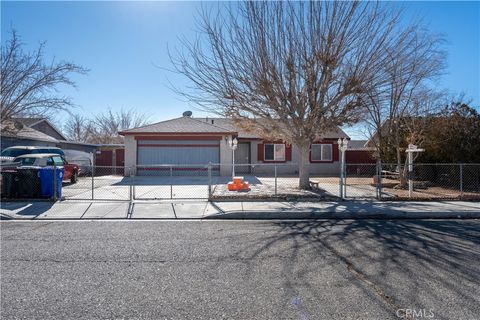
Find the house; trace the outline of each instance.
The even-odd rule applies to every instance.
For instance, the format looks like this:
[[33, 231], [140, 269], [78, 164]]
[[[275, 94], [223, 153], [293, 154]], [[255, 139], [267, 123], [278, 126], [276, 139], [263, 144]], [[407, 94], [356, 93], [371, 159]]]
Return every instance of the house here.
[[2, 121], [1, 126], [1, 151], [12, 146], [45, 146], [58, 147], [63, 149], [68, 160], [76, 162], [83, 165], [90, 165], [95, 162], [93, 159], [97, 145], [72, 141], [68, 141], [62, 133], [51, 122], [44, 118], [13, 118], [15, 119]]
[[47, 146], [56, 147], [59, 141], [58, 139], [35, 129], [24, 125], [22, 122], [10, 120], [5, 120], [1, 122], [1, 150], [9, 147], [18, 145], [23, 146]]
[[[156, 165], [169, 164], [183, 166], [175, 168], [177, 174], [184, 174], [190, 171], [198, 171], [200, 167], [211, 163], [220, 165], [213, 167], [214, 174], [227, 175], [231, 174], [232, 152], [228, 144], [228, 139], [234, 137], [238, 138], [238, 146], [234, 153], [236, 165], [248, 164], [255, 165], [255, 173], [271, 172], [275, 170], [273, 164], [279, 164], [277, 169], [279, 173], [298, 173], [299, 152], [295, 145], [289, 145], [281, 141], [264, 141], [257, 135], [237, 127], [230, 119], [222, 118], [193, 118], [186, 113], [181, 117], [123, 131], [119, 133], [125, 137], [125, 167], [137, 167], [137, 175], [151, 175], [160, 174], [165, 168], [152, 167]], [[310, 160], [310, 172], [318, 174], [336, 174], [340, 171], [339, 154], [337, 142], [338, 138], [349, 138], [340, 128], [336, 128], [311, 145]], [[250, 173], [252, 166], [238, 166], [236, 172]]]
[[13, 120], [20, 122], [26, 127], [36, 130], [56, 139], [60, 141], [61, 140], [65, 141], [67, 139], [48, 119], [44, 118], [16, 118]]

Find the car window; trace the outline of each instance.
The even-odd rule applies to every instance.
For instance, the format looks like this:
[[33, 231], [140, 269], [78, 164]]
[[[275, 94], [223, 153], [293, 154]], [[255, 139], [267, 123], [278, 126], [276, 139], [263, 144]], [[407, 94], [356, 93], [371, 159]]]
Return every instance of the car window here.
[[1, 152], [1, 156], [8, 157], [17, 157], [29, 153], [29, 150], [23, 149], [6, 149]]
[[59, 156], [51, 156], [53, 157], [49, 157], [47, 161], [47, 166], [52, 166], [54, 165], [58, 166], [62, 166], [64, 163], [61, 157]]
[[18, 160], [20, 161], [18, 162], [20, 162], [22, 166], [26, 166], [33, 165], [35, 162], [36, 158], [22, 158]]

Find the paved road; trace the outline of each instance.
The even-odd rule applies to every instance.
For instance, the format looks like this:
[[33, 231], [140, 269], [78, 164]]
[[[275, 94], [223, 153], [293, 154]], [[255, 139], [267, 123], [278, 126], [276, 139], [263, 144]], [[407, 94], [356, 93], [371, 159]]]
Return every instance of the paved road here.
[[31, 222], [7, 221], [1, 222], [1, 319], [8, 319], [171, 319], [399, 319], [396, 314], [403, 317], [406, 309], [412, 309], [425, 316], [434, 315], [434, 319], [480, 319], [480, 221], [470, 220], [428, 221], [379, 221], [375, 220], [337, 221], [324, 220], [307, 222], [171, 221], [38, 221]]

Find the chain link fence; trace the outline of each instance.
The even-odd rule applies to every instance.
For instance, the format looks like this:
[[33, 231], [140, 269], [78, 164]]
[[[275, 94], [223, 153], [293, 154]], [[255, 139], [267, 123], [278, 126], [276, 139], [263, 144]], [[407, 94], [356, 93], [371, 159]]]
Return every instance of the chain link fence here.
[[[56, 172], [45, 170], [41, 173], [31, 168], [2, 167], [1, 191], [2, 199], [16, 199], [115, 200], [127, 201], [142, 200], [187, 199], [207, 199], [216, 200], [227, 199], [330, 200], [348, 199], [382, 200], [480, 200], [480, 164], [413, 164], [411, 173], [408, 166], [393, 164], [346, 164], [342, 174], [338, 163], [309, 165], [309, 189], [299, 188], [299, 164], [271, 163], [261, 164], [240, 164], [233, 166], [229, 164], [189, 165], [155, 165], [131, 167], [99, 166], [82, 166], [81, 170], [75, 177], [63, 175], [58, 184], [53, 183], [53, 177], [64, 169], [57, 167]], [[237, 191], [230, 191], [228, 185], [233, 176], [239, 177], [243, 187]], [[45, 185], [45, 181], [50, 181], [49, 187]]]

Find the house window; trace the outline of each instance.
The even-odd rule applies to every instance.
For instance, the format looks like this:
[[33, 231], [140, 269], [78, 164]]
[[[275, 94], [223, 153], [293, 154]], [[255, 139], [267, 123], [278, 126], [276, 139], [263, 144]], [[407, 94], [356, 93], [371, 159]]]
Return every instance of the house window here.
[[286, 152], [285, 144], [265, 144], [264, 147], [264, 160], [267, 161], [285, 161], [285, 150]]
[[332, 161], [332, 145], [330, 144], [312, 144], [311, 149], [311, 160], [314, 161]]

